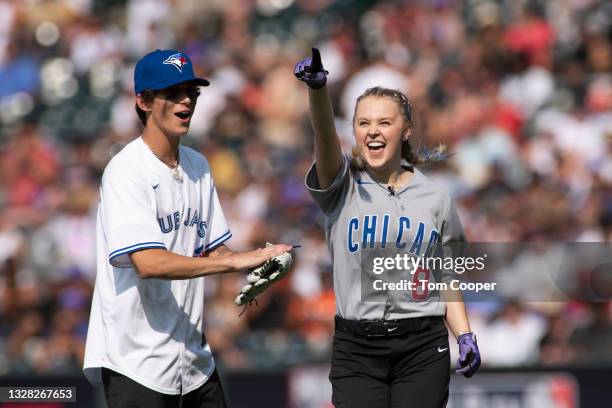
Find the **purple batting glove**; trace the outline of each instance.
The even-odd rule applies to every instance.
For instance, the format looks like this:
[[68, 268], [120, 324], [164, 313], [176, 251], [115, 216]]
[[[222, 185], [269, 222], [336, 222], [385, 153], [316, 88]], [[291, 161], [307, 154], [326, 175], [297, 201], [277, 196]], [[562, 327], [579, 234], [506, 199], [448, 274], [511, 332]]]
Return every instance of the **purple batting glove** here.
[[464, 333], [457, 338], [457, 343], [459, 346], [459, 352], [458, 367], [455, 373], [469, 378], [477, 371], [481, 364], [481, 359], [475, 335], [472, 333]]
[[294, 68], [294, 75], [300, 80], [306, 83], [311, 89], [318, 89], [322, 87], [326, 84], [328, 72], [323, 69], [320, 53], [317, 48], [312, 48], [312, 56], [302, 60], [297, 63]]

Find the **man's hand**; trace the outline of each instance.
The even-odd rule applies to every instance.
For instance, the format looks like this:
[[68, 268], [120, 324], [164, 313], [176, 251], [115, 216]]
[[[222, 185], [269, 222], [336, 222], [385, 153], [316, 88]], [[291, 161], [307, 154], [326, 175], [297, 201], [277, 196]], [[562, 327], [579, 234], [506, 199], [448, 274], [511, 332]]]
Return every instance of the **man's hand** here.
[[232, 263], [233, 269], [240, 270], [245, 270], [254, 268], [260, 266], [270, 259], [292, 250], [292, 246], [283, 244], [269, 246], [252, 251], [234, 254], [229, 257]]
[[326, 83], [328, 72], [323, 69], [320, 53], [317, 48], [312, 48], [312, 56], [299, 61], [294, 68], [294, 75], [300, 80], [306, 83], [311, 89], [318, 89], [323, 87]]
[[458, 374], [463, 375], [467, 378], [469, 378], [477, 371], [481, 364], [481, 359], [475, 335], [471, 333], [464, 333], [457, 338], [457, 342], [459, 346], [459, 352], [458, 367], [455, 373]]
[[[247, 280], [248, 284], [244, 286], [235, 301], [236, 305], [241, 306], [250, 304], [256, 297], [270, 287], [271, 285], [280, 280], [288, 273], [293, 261], [291, 254], [289, 252], [285, 252], [268, 260], [261, 265], [250, 270], [247, 275]], [[271, 244], [267, 244], [267, 249], [274, 246]]]

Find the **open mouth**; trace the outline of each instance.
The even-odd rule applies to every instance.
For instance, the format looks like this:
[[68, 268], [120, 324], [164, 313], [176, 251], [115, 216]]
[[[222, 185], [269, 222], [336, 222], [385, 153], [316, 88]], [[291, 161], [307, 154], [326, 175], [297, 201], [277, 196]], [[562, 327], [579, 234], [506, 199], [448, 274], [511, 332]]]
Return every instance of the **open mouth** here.
[[189, 111], [182, 111], [174, 114], [182, 120], [188, 120], [191, 116], [191, 112]]
[[386, 145], [385, 143], [378, 141], [372, 141], [367, 143], [367, 146], [370, 151], [379, 152], [377, 151], [382, 151]]

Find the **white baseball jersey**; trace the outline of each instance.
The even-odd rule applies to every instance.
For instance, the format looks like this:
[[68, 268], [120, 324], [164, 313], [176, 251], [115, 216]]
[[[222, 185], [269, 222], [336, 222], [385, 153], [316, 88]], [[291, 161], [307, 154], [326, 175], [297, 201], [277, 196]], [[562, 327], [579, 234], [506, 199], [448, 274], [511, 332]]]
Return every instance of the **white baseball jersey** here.
[[181, 181], [177, 181], [168, 167], [154, 156], [142, 139], [138, 138], [130, 143], [109, 162], [102, 179], [100, 200], [97, 217], [97, 274], [86, 345], [84, 371], [91, 382], [100, 382], [100, 367], [105, 367], [120, 373], [157, 392], [168, 394], [185, 394], [201, 386], [214, 371], [214, 363], [210, 348], [203, 340], [203, 319], [204, 277], [180, 280], [141, 279], [132, 265], [129, 254], [134, 251], [151, 248], [161, 248], [185, 256], [198, 256], [215, 248], [231, 237], [213, 182], [207, 160], [202, 155], [187, 147], [179, 146]]

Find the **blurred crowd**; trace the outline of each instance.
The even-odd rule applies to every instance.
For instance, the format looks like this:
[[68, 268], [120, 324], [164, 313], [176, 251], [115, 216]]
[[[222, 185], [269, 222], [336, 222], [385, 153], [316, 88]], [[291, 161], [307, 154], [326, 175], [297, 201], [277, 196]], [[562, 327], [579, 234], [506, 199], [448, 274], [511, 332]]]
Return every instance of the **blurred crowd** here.
[[[292, 76], [293, 63], [309, 54], [311, 44], [320, 47], [344, 148], [349, 153], [353, 137], [350, 123], [356, 97], [369, 86], [380, 85], [403, 90], [414, 104], [415, 150], [445, 144], [449, 156], [445, 161], [424, 167], [422, 171], [453, 194], [469, 239], [478, 242], [612, 242], [612, 4], [602, 0], [437, 0], [425, 1], [327, 0], [1, 0], [0, 11], [0, 373], [74, 373], [80, 371], [95, 273], [95, 217], [100, 176], [109, 159], [142, 131], [134, 110], [133, 63], [150, 49], [179, 48], [191, 56], [196, 67], [211, 83], [201, 95], [186, 143], [207, 156], [233, 236], [228, 245], [237, 251], [263, 246], [266, 241], [300, 245], [292, 273], [241, 316], [233, 301], [245, 278], [241, 276], [207, 278], [206, 334], [219, 364], [230, 369], [271, 368], [328, 361], [335, 309], [330, 261], [322, 230], [323, 217], [304, 189], [303, 180], [314, 156], [305, 87]], [[487, 367], [612, 363], [612, 292], [603, 292], [603, 302], [588, 302], [578, 296], [562, 302], [527, 302], [520, 296], [468, 304]]]

